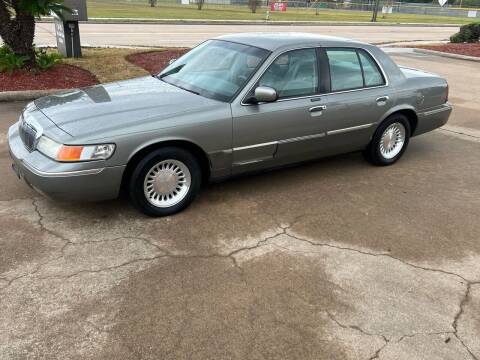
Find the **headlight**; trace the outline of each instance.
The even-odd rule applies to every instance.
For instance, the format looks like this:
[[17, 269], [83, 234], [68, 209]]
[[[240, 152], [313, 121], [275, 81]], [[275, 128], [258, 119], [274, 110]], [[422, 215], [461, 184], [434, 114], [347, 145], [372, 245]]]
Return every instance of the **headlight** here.
[[37, 143], [37, 149], [45, 155], [53, 159], [58, 161], [73, 162], [80, 161], [103, 160], [107, 159], [112, 156], [116, 146], [113, 144], [88, 145], [82, 146], [73, 146], [60, 144], [45, 136], [42, 136]]

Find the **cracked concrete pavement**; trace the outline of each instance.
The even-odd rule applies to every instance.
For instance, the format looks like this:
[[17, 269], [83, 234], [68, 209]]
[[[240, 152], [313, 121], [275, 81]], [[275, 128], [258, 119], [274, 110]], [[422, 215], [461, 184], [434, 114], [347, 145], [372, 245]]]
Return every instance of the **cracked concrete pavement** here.
[[207, 186], [190, 209], [173, 217], [152, 220], [139, 214], [123, 199], [96, 204], [53, 203], [34, 193], [11, 173], [5, 131], [17, 118], [24, 103], [0, 103], [0, 359], [226, 359], [480, 359], [480, 169], [479, 104], [473, 100], [480, 96], [477, 63], [404, 53], [394, 57], [397, 62], [447, 75], [455, 110], [446, 128], [413, 139], [403, 159], [391, 168], [370, 167], [358, 154], [347, 154], [295, 167]]

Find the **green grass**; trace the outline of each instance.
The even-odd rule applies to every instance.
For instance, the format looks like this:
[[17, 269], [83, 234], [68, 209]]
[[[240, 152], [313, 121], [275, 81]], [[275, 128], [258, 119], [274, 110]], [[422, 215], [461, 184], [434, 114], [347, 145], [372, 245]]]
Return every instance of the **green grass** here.
[[[172, 3], [161, 3], [161, 0], [157, 6], [153, 8], [149, 6], [146, 0], [142, 2], [125, 2], [109, 0], [88, 0], [88, 7], [89, 17], [126, 18], [151, 18], [174, 19], [200, 19], [223, 20], [264, 20], [267, 8], [258, 8], [256, 14], [252, 14], [246, 6], [216, 5], [206, 4], [200, 12], [195, 5], [179, 5]], [[339, 21], [370, 22], [371, 12], [367, 11], [320, 9], [317, 16], [314, 9], [302, 9], [290, 7], [286, 12], [270, 12], [270, 21], [328, 21], [335, 22]], [[473, 20], [468, 18], [424, 15], [390, 13], [385, 19], [379, 12], [378, 22], [397, 23], [439, 23], [462, 24], [468, 23]]]

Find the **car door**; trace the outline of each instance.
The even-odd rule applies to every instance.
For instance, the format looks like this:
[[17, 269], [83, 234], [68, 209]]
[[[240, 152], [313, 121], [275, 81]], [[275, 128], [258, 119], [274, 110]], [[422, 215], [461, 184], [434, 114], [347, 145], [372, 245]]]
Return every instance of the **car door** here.
[[323, 97], [326, 108], [322, 117], [327, 133], [324, 143], [325, 151], [336, 152], [331, 150], [344, 151], [360, 149], [368, 144], [378, 122], [394, 101], [392, 95], [388, 92], [387, 79], [381, 68], [372, 56], [366, 50], [355, 48], [325, 48], [320, 55], [325, 57], [330, 79], [329, 93]]
[[322, 139], [325, 135], [319, 118], [322, 113], [322, 98], [320, 94], [319, 80], [320, 76], [317, 58], [317, 50], [313, 48], [304, 48], [285, 52], [277, 56], [260, 76], [245, 98], [253, 96], [256, 86], [266, 86], [276, 89], [278, 96], [278, 100], [273, 102], [254, 104], [243, 104], [232, 105], [233, 127], [233, 165], [232, 169], [234, 173], [252, 169], [265, 167], [270, 163], [276, 163], [285, 158], [301, 158], [306, 154], [314, 152], [321, 146]]

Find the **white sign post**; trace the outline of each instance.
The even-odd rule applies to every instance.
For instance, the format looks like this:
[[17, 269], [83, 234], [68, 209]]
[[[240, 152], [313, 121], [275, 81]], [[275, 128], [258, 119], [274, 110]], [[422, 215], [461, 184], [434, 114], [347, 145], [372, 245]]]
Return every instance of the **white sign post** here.
[[446, 4], [448, 0], [438, 0], [438, 2], [442, 8], [445, 4]]

